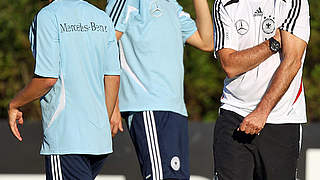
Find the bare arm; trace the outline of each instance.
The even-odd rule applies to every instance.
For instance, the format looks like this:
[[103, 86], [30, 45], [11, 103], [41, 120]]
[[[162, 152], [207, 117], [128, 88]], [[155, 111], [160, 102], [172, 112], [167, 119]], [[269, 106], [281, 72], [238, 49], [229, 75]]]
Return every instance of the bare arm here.
[[213, 37], [213, 27], [212, 20], [207, 0], [193, 0], [193, 2], [196, 14], [196, 22], [198, 30], [191, 36], [187, 39], [187, 43], [191, 45], [204, 51], [208, 51], [209, 52], [213, 51], [214, 46]]
[[58, 80], [55, 78], [33, 78], [29, 84], [22, 90], [18, 93], [10, 103], [8, 108], [9, 124], [11, 131], [16, 138], [20, 141], [22, 141], [22, 138], [18, 130], [17, 125], [17, 119], [19, 124], [23, 124], [23, 120], [22, 113], [19, 109], [21, 107], [45, 95], [52, 87], [56, 82]]
[[113, 113], [118, 96], [120, 79], [120, 76], [116, 75], [105, 75], [104, 78], [104, 85], [105, 91], [106, 105], [108, 113], [108, 117], [111, 118]]
[[[240, 51], [236, 51], [232, 49], [225, 48], [218, 51], [219, 58], [222, 66], [228, 78], [233, 78], [239, 75], [255, 68], [256, 67], [268, 58], [273, 54], [269, 47], [269, 41], [267, 40], [260, 44], [251, 48], [244, 50]], [[275, 36], [273, 37], [279, 42], [281, 42], [280, 33], [278, 29]]]
[[266, 93], [257, 107], [253, 112], [246, 117], [240, 127], [241, 130], [252, 134], [259, 133], [264, 126], [269, 115], [272, 110], [276, 105], [288, 89], [292, 81], [301, 67], [302, 63], [301, 60], [305, 50], [307, 46], [307, 43], [286, 31], [281, 31], [281, 33], [283, 48], [282, 53], [283, 51], [284, 58], [274, 75], [270, 86]]
[[[123, 132], [122, 120], [119, 107], [119, 99], [117, 98], [115, 106], [111, 118], [109, 115], [110, 120], [111, 132], [113, 137], [117, 134], [119, 130], [122, 132]], [[123, 34], [123, 32], [119, 31], [116, 30], [116, 37], [118, 41], [120, 40]]]

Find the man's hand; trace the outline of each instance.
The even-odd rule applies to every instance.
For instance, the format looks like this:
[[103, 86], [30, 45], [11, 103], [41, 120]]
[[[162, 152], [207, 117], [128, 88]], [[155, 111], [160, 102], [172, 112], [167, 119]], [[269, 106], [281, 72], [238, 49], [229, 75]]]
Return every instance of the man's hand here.
[[111, 118], [110, 119], [110, 125], [112, 136], [112, 137], [116, 137], [115, 136], [118, 132], [120, 129], [120, 132], [123, 132], [122, 120], [118, 105], [118, 101], [117, 104], [115, 108]]
[[17, 124], [17, 123], [21, 125], [23, 124], [23, 113], [17, 108], [13, 107], [10, 105], [9, 104], [8, 113], [8, 121], [10, 129], [13, 135], [20, 141], [22, 141], [22, 138], [18, 129]]
[[257, 110], [255, 110], [252, 112], [247, 116], [246, 116], [238, 129], [246, 133], [247, 134], [251, 134], [251, 135], [255, 134], [259, 134], [259, 133], [263, 128], [265, 125], [268, 115], [265, 113], [260, 112]]
[[57, 80], [57, 78], [33, 78], [24, 89], [19, 92], [11, 102], [9, 105], [8, 110], [9, 122], [9, 126], [13, 135], [20, 141], [22, 141], [22, 140], [21, 136], [17, 127], [17, 122], [21, 125], [23, 124], [23, 120], [22, 113], [18, 108], [19, 108], [43, 96], [53, 87]]
[[114, 136], [119, 132], [117, 131], [123, 132], [122, 119], [120, 113], [114, 113], [110, 121], [111, 131], [112, 133], [112, 137], [116, 137]]

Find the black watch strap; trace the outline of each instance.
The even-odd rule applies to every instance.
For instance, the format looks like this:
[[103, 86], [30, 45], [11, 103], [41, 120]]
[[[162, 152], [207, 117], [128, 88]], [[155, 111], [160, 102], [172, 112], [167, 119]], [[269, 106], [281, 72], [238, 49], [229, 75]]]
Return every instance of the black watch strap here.
[[269, 47], [272, 52], [275, 53], [279, 52], [281, 48], [280, 45], [280, 44], [277, 40], [272, 37], [269, 39]]

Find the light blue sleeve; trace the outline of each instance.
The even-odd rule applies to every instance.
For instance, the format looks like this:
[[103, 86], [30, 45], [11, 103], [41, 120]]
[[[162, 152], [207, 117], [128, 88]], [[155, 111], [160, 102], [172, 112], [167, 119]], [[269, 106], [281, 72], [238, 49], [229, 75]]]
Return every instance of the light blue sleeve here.
[[120, 75], [120, 69], [119, 50], [117, 42], [114, 28], [111, 21], [109, 17], [107, 17], [108, 23], [110, 27], [109, 26], [108, 40], [106, 48], [106, 59], [104, 65], [104, 74], [107, 75]]
[[128, 10], [127, 9], [127, 1], [129, 0], [108, 0], [107, 5], [105, 11], [108, 14], [112, 21], [116, 30], [121, 32], [125, 32], [127, 25], [126, 15]]
[[181, 27], [182, 34], [184, 42], [186, 42], [187, 39], [197, 31], [197, 27], [195, 21], [191, 18], [189, 13], [184, 12], [182, 6], [180, 6], [175, 0], [174, 4], [175, 2], [177, 9], [177, 14], [179, 18]]
[[33, 22], [30, 28], [30, 33], [29, 38], [31, 45], [31, 49], [36, 62], [35, 67], [34, 74], [44, 77], [58, 78], [60, 71], [60, 62], [59, 43], [58, 26], [54, 15], [43, 8], [35, 17]]

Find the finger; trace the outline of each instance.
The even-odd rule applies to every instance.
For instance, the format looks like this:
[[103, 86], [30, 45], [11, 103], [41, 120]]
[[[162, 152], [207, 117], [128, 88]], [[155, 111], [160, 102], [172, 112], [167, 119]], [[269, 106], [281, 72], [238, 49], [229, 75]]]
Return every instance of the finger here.
[[17, 120], [18, 124], [23, 125], [24, 121], [22, 115], [18, 120], [18, 122]]
[[251, 129], [250, 134], [252, 135], [256, 134], [256, 130], [255, 129]]
[[118, 128], [119, 127], [115, 126], [114, 127], [112, 130], [113, 138], [118, 132]]
[[244, 130], [246, 134], [251, 134], [252, 130], [252, 126], [249, 122], [247, 123], [246, 124], [245, 130]]
[[256, 134], [260, 134], [260, 133], [262, 129], [263, 128], [257, 128], [256, 130]]
[[19, 130], [18, 130], [16, 122], [14, 121], [15, 122], [10, 122], [10, 128], [13, 135], [20, 141], [22, 141], [22, 140]]
[[22, 138], [18, 129], [17, 124], [15, 127], [15, 134], [16, 138], [20, 141], [22, 141]]
[[256, 127], [254, 125], [250, 124], [249, 127], [249, 134], [254, 135], [256, 130]]
[[119, 129], [122, 133], [124, 130], [123, 129], [122, 120], [120, 120], [119, 125]]
[[18, 124], [23, 125], [23, 121], [24, 123], [23, 118], [20, 118], [18, 121]]
[[247, 134], [250, 134], [251, 133], [251, 129], [247, 126], [245, 130], [246, 135]]
[[110, 126], [111, 132], [114, 128], [115, 124], [111, 119], [110, 124]]
[[18, 124], [22, 125], [24, 121], [23, 120], [23, 114], [20, 110], [18, 113], [17, 111], [17, 118]]
[[240, 129], [241, 131], [245, 131], [246, 129], [246, 122], [245, 121], [240, 124]]

